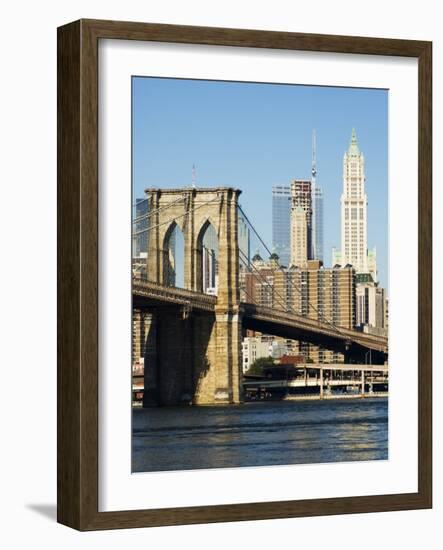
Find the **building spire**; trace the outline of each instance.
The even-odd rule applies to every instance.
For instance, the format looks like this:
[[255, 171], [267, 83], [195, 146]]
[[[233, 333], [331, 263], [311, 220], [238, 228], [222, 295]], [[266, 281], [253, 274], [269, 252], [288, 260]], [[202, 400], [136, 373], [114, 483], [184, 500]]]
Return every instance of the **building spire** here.
[[359, 155], [360, 153], [358, 145], [357, 137], [355, 128], [352, 128], [351, 138], [348, 150], [348, 154], [351, 155]]
[[351, 141], [351, 143], [357, 143], [357, 139], [356, 132], [355, 128], [352, 128]]

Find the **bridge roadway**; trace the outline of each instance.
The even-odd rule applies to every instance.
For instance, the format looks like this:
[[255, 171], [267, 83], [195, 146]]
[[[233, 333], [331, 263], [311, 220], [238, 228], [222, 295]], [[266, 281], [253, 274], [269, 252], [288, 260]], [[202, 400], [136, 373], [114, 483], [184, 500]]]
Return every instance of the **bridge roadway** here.
[[[327, 349], [340, 350], [347, 346], [378, 352], [386, 355], [388, 351], [388, 343], [387, 338], [344, 328], [338, 328], [326, 322], [314, 320], [294, 313], [242, 302], [239, 307], [242, 315], [242, 324], [244, 328], [291, 339], [304, 341], [316, 344], [320, 344]], [[193, 310], [206, 313], [214, 312], [218, 297], [175, 287], [169, 287], [138, 278], [134, 278], [132, 288], [134, 307], [146, 308], [144, 307], [171, 305], [180, 306], [189, 311]]]

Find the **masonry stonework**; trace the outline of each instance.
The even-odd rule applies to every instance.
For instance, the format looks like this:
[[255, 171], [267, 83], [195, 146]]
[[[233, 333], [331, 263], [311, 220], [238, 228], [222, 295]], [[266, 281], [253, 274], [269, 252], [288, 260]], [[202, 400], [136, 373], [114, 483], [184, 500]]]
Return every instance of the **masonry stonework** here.
[[151, 343], [155, 341], [155, 352], [152, 345], [146, 348], [149, 352], [145, 356], [145, 393], [144, 406], [189, 403], [197, 404], [238, 403], [242, 401], [241, 380], [241, 316], [239, 282], [238, 237], [238, 198], [240, 191], [232, 188], [220, 187], [200, 189], [146, 189], [151, 214], [149, 221], [147, 265], [146, 269], [148, 280], [163, 285], [170, 285], [168, 274], [170, 260], [169, 241], [176, 226], [182, 231], [184, 238], [184, 288], [203, 293], [203, 239], [208, 226], [212, 225], [218, 237], [218, 287], [215, 314], [196, 313], [177, 306], [156, 308], [152, 315], [147, 337]]

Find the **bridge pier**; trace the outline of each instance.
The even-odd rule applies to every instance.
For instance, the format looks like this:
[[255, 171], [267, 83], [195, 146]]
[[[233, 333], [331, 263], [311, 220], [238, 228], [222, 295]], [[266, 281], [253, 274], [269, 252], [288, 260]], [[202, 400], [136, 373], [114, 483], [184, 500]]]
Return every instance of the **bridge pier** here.
[[206, 230], [211, 225], [216, 233], [218, 241], [217, 280], [217, 302], [214, 310], [209, 313], [191, 311], [182, 317], [177, 306], [157, 308], [152, 328], [156, 344], [156, 352], [145, 358], [145, 407], [153, 402], [162, 405], [175, 405], [181, 403], [205, 404], [228, 403], [239, 403], [242, 399], [241, 368], [241, 329], [238, 246], [238, 197], [241, 191], [226, 187], [198, 189], [146, 189], [151, 214], [148, 238], [147, 273], [149, 282], [167, 286], [175, 284], [167, 277], [168, 270], [170, 237], [176, 226], [182, 231], [184, 238], [184, 286], [187, 291], [203, 293], [203, 241]]
[[242, 400], [241, 371], [241, 321], [238, 311], [230, 311], [218, 310], [216, 314], [215, 338], [216, 344], [215, 374], [214, 403], [240, 403]]
[[218, 312], [214, 315], [189, 312], [185, 313], [182, 308], [172, 307], [157, 307], [148, 314], [149, 322], [145, 328], [144, 389], [143, 407], [189, 404], [203, 405], [240, 403], [242, 399], [241, 370], [241, 321], [238, 312]]

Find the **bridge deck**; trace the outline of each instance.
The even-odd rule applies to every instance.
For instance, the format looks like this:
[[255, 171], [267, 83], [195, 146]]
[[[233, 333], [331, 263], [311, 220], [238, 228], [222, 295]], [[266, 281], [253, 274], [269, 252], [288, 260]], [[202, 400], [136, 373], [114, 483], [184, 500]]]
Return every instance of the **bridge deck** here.
[[[244, 327], [264, 333], [287, 337], [296, 340], [308, 341], [321, 344], [328, 348], [333, 349], [346, 343], [368, 349], [384, 353], [388, 353], [388, 342], [386, 338], [344, 328], [334, 326], [330, 323], [316, 320], [290, 312], [241, 302], [240, 307]], [[181, 306], [209, 313], [214, 312], [218, 297], [175, 287], [169, 287], [153, 282], [134, 277], [132, 289], [134, 302], [149, 305], [156, 305], [167, 304]]]

